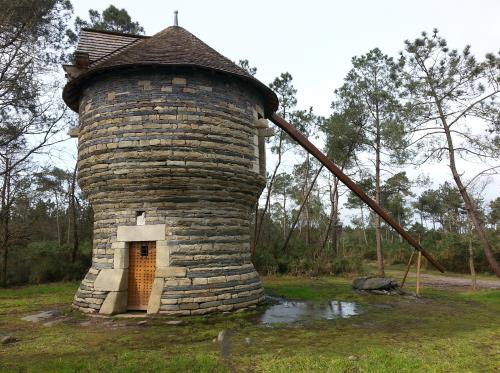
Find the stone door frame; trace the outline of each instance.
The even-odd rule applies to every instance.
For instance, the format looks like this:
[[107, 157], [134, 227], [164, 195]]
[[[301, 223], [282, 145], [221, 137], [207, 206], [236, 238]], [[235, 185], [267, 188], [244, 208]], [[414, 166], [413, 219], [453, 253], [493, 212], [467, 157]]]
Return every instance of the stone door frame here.
[[95, 284], [96, 290], [110, 291], [107, 296], [101, 307], [99, 313], [104, 314], [114, 314], [127, 312], [128, 300], [129, 251], [129, 242], [152, 241], [156, 242], [156, 264], [155, 275], [146, 313], [151, 314], [158, 313], [160, 306], [160, 300], [164, 285], [164, 278], [159, 276], [165, 269], [170, 267], [169, 249], [167, 245], [166, 236], [166, 224], [158, 224], [156, 225], [128, 226], [118, 226], [116, 241], [112, 243], [113, 254], [113, 269], [102, 269], [96, 279]]

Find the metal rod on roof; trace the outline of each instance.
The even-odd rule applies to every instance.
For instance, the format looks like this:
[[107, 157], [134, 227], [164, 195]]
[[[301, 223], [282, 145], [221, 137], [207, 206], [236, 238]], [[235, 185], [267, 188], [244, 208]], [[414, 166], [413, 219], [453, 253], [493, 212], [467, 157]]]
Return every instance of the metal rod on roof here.
[[393, 228], [411, 245], [417, 250], [437, 269], [441, 272], [444, 272], [444, 268], [409, 234], [383, 210], [381, 206], [367, 195], [359, 186], [346, 175], [299, 131], [284, 119], [275, 113], [272, 113], [269, 118], [272, 122], [282, 129], [303, 147], [307, 151], [312, 155], [331, 172], [354, 193], [362, 200], [376, 213], [386, 221]]
[[174, 12], [174, 26], [178, 26], [178, 12], [176, 9]]

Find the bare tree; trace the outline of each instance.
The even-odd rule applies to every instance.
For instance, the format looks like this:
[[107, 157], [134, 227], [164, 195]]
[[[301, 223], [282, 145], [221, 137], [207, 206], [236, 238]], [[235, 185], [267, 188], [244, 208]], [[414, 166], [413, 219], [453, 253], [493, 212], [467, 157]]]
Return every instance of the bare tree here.
[[[62, 81], [60, 71], [60, 64], [67, 56], [65, 52], [69, 44], [65, 34], [66, 26], [72, 11], [71, 3], [66, 0], [20, 0], [15, 2], [1, 1], [2, 10], [0, 14], [0, 157], [4, 160], [0, 175], [9, 172], [28, 160], [30, 156], [59, 141], [55, 136], [63, 128], [66, 111], [65, 106], [60, 97], [60, 88]], [[8, 157], [10, 162], [4, 162]]]
[[76, 184], [77, 164], [75, 164], [71, 178], [69, 192], [69, 207], [72, 213], [67, 215], [71, 216], [71, 221], [72, 225], [68, 224], [68, 234], [70, 230], [70, 226], [72, 227], [73, 235], [73, 245], [71, 255], [71, 262], [75, 263], [79, 248], [79, 238], [78, 229], [77, 210], [78, 200], [76, 194], [76, 190], [77, 186]]
[[0, 165], [2, 169], [7, 171], [3, 173], [0, 182], [0, 286], [5, 287], [7, 284], [7, 278], [8, 262], [10, 250], [13, 245], [25, 238], [26, 232], [17, 232], [15, 227], [11, 224], [14, 206], [19, 196], [25, 194], [30, 187], [31, 183], [31, 179], [28, 175], [31, 173], [28, 164], [27, 169], [13, 168], [9, 165], [14, 162], [12, 158], [0, 158]]
[[[332, 104], [335, 113], [322, 122], [322, 129], [326, 136], [326, 150], [328, 157], [338, 165], [342, 171], [352, 167], [356, 162], [358, 153], [363, 150], [365, 145], [363, 127], [367, 123], [366, 118], [366, 114], [362, 108], [356, 105], [356, 102], [348, 97], [344, 97], [340, 94]], [[331, 232], [333, 247], [337, 248], [337, 227], [339, 220], [339, 179], [333, 176], [333, 183], [330, 183], [330, 203], [331, 208], [330, 215], [321, 250], [323, 250], [327, 243]], [[363, 232], [366, 238], [365, 230], [363, 226]]]
[[0, 174], [2, 186], [0, 202], [1, 252], [2, 266], [0, 284], [6, 285], [8, 253], [12, 238], [10, 230], [11, 213], [16, 193], [23, 185], [21, 181], [22, 171], [35, 154], [42, 152], [49, 146], [61, 140], [55, 137], [63, 127], [66, 110], [60, 97], [61, 73], [59, 75], [60, 63], [67, 58], [66, 50], [70, 41], [66, 38], [67, 24], [72, 12], [72, 4], [67, 0], [18, 0], [18, 1], [1, 1], [0, 24]]
[[[276, 154], [278, 158], [273, 171], [270, 177], [268, 177], [267, 192], [265, 204], [259, 219], [258, 212], [256, 210], [254, 232], [254, 250], [257, 245], [260, 236], [262, 225], [265, 215], [269, 208], [274, 184], [278, 171], [282, 161], [282, 157], [285, 150], [284, 145], [288, 142], [286, 134], [280, 129], [279, 134], [273, 138], [274, 142], [271, 147], [271, 151]], [[297, 102], [295, 97], [296, 91], [292, 83], [293, 77], [288, 73], [283, 73], [270, 84], [270, 88], [274, 90], [278, 95], [280, 103], [279, 111], [280, 111], [283, 118], [288, 118], [292, 109], [294, 108]]]

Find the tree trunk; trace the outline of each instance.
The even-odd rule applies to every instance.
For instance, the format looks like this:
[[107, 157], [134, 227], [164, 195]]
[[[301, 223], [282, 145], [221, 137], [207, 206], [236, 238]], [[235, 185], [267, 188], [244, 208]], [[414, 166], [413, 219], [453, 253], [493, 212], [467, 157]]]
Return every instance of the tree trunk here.
[[321, 248], [321, 251], [324, 251], [325, 248], [329, 238], [332, 227], [333, 221], [338, 219], [335, 218], [335, 214], [338, 214], [338, 209], [336, 206], [337, 202], [338, 204], [338, 199], [336, 200], [334, 196], [337, 195], [338, 197], [338, 179], [335, 176], [334, 179], [333, 189], [330, 185], [330, 196], [331, 208], [329, 220]]
[[[71, 235], [71, 208], [72, 207], [68, 206], [67, 211], [67, 224], [66, 245], [68, 246], [70, 245]], [[68, 201], [69, 205], [71, 205], [71, 201], [69, 199]]]
[[365, 221], [364, 214], [364, 210], [362, 205], [361, 204], [360, 209], [361, 215], [362, 229], [364, 240], [367, 247], [368, 247], [368, 241], [366, 231]]
[[287, 238], [286, 237], [286, 201], [285, 190], [282, 192], [284, 193], [283, 204], [283, 239]]
[[[423, 217], [422, 210], [420, 210], [419, 215], [420, 215], [420, 219], [421, 229], [424, 233], [425, 231], [423, 223]], [[418, 238], [418, 242], [421, 243], [421, 238], [422, 240], [421, 233], [419, 233]]]
[[303, 205], [305, 208], [306, 230], [305, 229], [306, 235], [306, 246], [308, 250], [310, 246], [310, 223], [309, 208], [307, 204], [307, 201], [310, 193], [314, 184], [312, 183], [310, 188], [308, 188], [309, 184], [309, 179], [310, 163], [309, 154], [307, 151], [306, 156], [306, 174], [303, 191]]
[[8, 263], [9, 241], [10, 232], [9, 231], [10, 209], [10, 172], [9, 159], [6, 159], [6, 171], [4, 174], [3, 183], [1, 193], [1, 200], [0, 223], [2, 228], [1, 235], [1, 253], [2, 263], [0, 277], [0, 284], [3, 288], [7, 286], [7, 273]]
[[78, 224], [77, 223], [76, 199], [75, 194], [76, 182], [76, 178], [77, 166], [76, 164], [75, 166], [72, 177], [70, 193], [71, 203], [72, 220], [73, 230], [73, 246], [71, 256], [71, 263], [75, 263], [79, 248]]
[[330, 214], [327, 226], [325, 232], [323, 240], [321, 247], [321, 252], [325, 250], [327, 242], [330, 237], [330, 232], [332, 225], [333, 220], [334, 210], [333, 202], [332, 202]]
[[455, 155], [455, 150], [452, 137], [451, 132], [439, 100], [437, 99], [437, 95], [434, 95], [435, 102], [437, 106], [447, 141], [447, 146], [449, 158], [449, 165], [455, 182], [461, 195], [471, 223], [474, 227], [484, 251], [485, 255], [492, 270], [499, 279], [500, 277], [500, 266], [496, 260], [491, 246], [486, 237], [486, 235], [478, 216], [473, 201], [469, 195], [462, 181], [456, 166]]
[[252, 258], [254, 258], [256, 251], [256, 240], [255, 235], [257, 230], [258, 220], [258, 213], [259, 203], [258, 200], [255, 204], [255, 208], [254, 225], [254, 235], [253, 239], [251, 243], [251, 254]]
[[338, 213], [339, 199], [338, 187], [336, 187], [334, 191], [333, 200], [334, 198], [334, 208], [333, 223], [332, 240], [333, 248], [338, 254], [339, 248], [339, 240], [340, 238], [338, 229], [339, 225]]
[[474, 255], [472, 243], [472, 227], [470, 227], [469, 230], [469, 264], [472, 281], [472, 289], [475, 290], [477, 289], [477, 285], [475, 268], [474, 261]]
[[477, 216], [474, 204], [461, 180], [460, 176], [456, 170], [456, 168], [453, 164], [452, 171], [455, 181], [464, 201], [465, 206], [468, 213], [469, 218], [475, 229], [477, 233], [479, 239], [484, 251], [486, 257], [491, 268], [497, 277], [500, 278], [500, 266], [496, 260], [491, 246], [488, 240], [487, 240], [485, 232]]
[[[375, 167], [375, 179], [376, 187], [375, 196], [375, 200], [380, 206], [381, 196], [381, 188], [380, 184], [381, 174], [380, 168], [381, 164], [380, 153], [381, 139], [380, 126], [378, 114], [378, 108], [377, 106], [376, 117], [376, 122], [377, 130], [376, 128], [375, 150], [376, 154]], [[377, 262], [378, 268], [379, 276], [385, 277], [384, 266], [384, 260], [382, 251], [381, 238], [381, 222], [379, 214], [375, 214], [375, 223], [376, 245]]]
[[[277, 174], [278, 169], [281, 163], [282, 157], [282, 146], [284, 135], [283, 130], [280, 130], [278, 150], [278, 161], [275, 167], [271, 178], [269, 183], [267, 196], [266, 197], [266, 202], [264, 208], [261, 215], [260, 221], [255, 226], [254, 243], [255, 248], [258, 242], [261, 231], [263, 221], [268, 208], [269, 208], [271, 195], [273, 184]], [[258, 220], [256, 217], [256, 222]]]
[[310, 193], [311, 192], [320, 173], [323, 168], [323, 166], [321, 166], [315, 176], [308, 190], [296, 216], [291, 226], [284, 244], [283, 247], [283, 252], [287, 251], [288, 244], [290, 240], [292, 234], [294, 230], [302, 211], [306, 203]]
[[57, 229], [58, 247], [62, 246], [61, 245], [61, 234], [59, 218], [59, 204], [58, 200], [57, 193], [55, 194], [56, 204], [56, 223]]
[[309, 248], [310, 246], [310, 235], [311, 237], [310, 230], [310, 222], [309, 224], [310, 219], [309, 212], [309, 208], [306, 201], [304, 201], [305, 212], [306, 228], [305, 233], [306, 231], [306, 247]]
[[[399, 210], [399, 206], [398, 208], [398, 222], [401, 226], [402, 225], [401, 220], [401, 215]], [[398, 235], [399, 241], [401, 244], [403, 241], [403, 239], [401, 235]]]

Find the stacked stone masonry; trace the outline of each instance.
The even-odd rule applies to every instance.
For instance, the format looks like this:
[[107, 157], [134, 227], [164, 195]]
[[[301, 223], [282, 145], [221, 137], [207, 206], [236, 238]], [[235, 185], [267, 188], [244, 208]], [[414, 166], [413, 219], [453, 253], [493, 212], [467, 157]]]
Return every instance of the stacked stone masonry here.
[[81, 96], [80, 109], [78, 179], [95, 212], [93, 262], [74, 299], [74, 306], [86, 312], [114, 313], [126, 311], [128, 260], [127, 240], [140, 236], [136, 222], [137, 212], [145, 212], [145, 226], [154, 231], [157, 248], [157, 266], [148, 312], [175, 315], [190, 315], [233, 310], [255, 305], [264, 298], [260, 280], [250, 260], [249, 216], [265, 184], [263, 150], [258, 148], [264, 144], [258, 126], [262, 113], [262, 103], [257, 93], [237, 80], [202, 71], [144, 70], [109, 73], [86, 85]]

